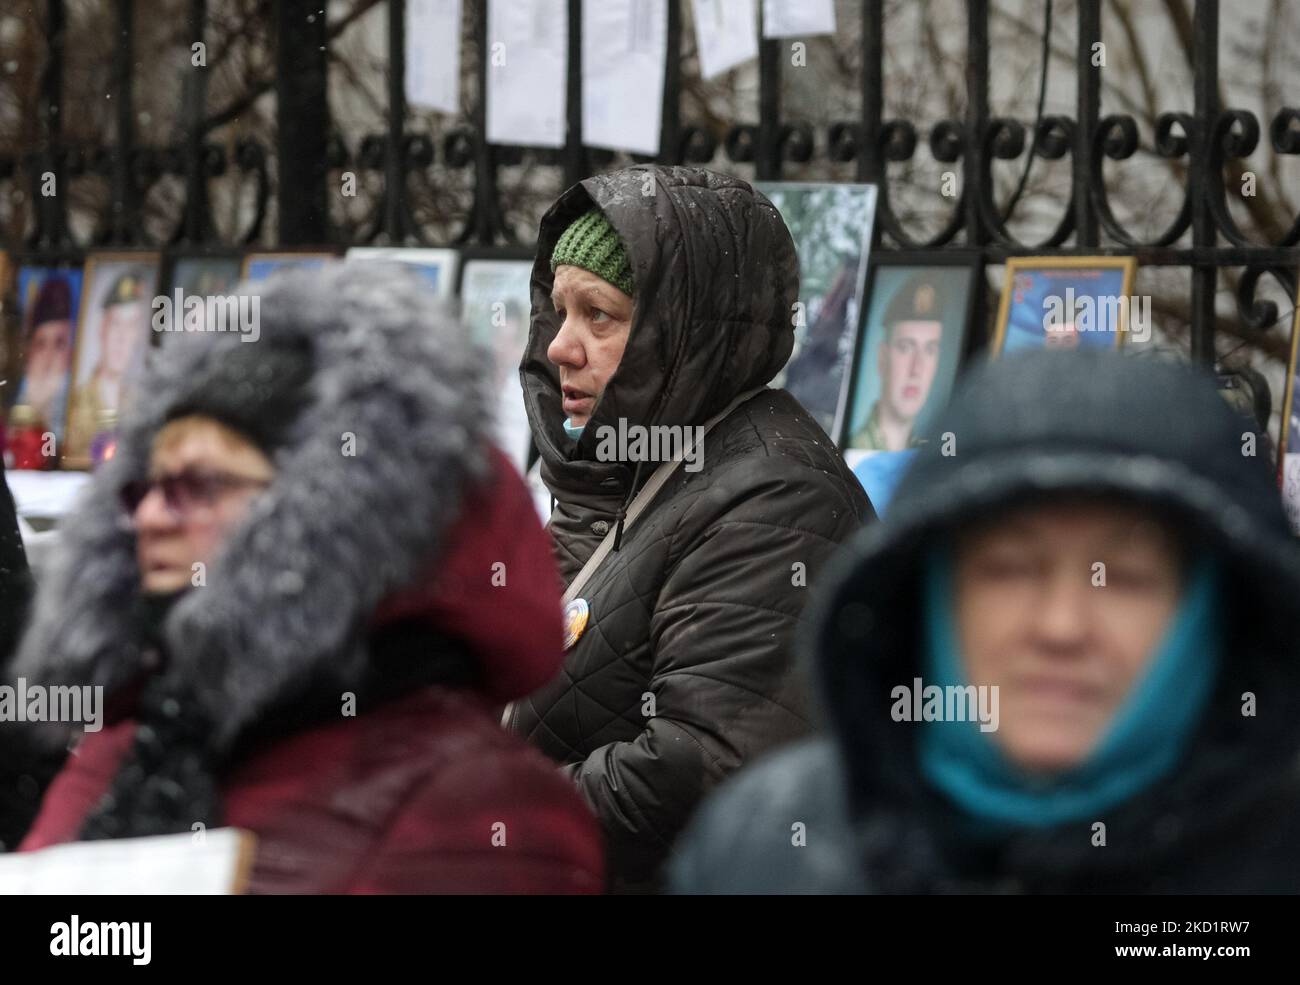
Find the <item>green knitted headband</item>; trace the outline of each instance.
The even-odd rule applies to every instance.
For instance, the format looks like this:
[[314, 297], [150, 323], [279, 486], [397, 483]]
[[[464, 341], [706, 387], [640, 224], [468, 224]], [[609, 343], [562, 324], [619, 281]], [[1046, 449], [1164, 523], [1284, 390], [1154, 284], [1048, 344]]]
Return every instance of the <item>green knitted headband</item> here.
[[569, 225], [558, 240], [550, 260], [550, 268], [553, 273], [559, 264], [568, 264], [590, 271], [631, 296], [634, 285], [630, 262], [617, 233], [600, 209], [596, 208], [585, 213]]

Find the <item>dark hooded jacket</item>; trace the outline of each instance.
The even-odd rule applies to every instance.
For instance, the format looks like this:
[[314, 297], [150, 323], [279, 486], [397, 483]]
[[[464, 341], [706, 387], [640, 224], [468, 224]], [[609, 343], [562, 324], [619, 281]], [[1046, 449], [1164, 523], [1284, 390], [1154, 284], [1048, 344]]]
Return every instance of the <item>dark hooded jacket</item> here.
[[[558, 587], [548, 544], [521, 479], [489, 442], [482, 360], [459, 340], [460, 328], [408, 271], [355, 263], [284, 275], [261, 286], [261, 339], [210, 333], [169, 338], [124, 424], [115, 456], [97, 472], [79, 511], [68, 521], [12, 672], [34, 683], [104, 686], [106, 727], [87, 734], [49, 789], [23, 850], [71, 840], [188, 832], [195, 821], [246, 828], [259, 838], [249, 887], [256, 892], [599, 892], [604, 886], [599, 826], [581, 799], [542, 756], [499, 728], [499, 704], [531, 691], [554, 674], [561, 658]], [[274, 430], [275, 478], [228, 535], [197, 586], [151, 620], [139, 595], [134, 533], [118, 504], [117, 489], [146, 474], [153, 437], [170, 417], [223, 405], [233, 414], [252, 401], [288, 415], [252, 426]], [[288, 352], [307, 353], [311, 370], [292, 407], [264, 395], [268, 369]], [[0, 761], [19, 746], [15, 725], [0, 725]], [[248, 369], [232, 380], [230, 365]]]
[[[10, 491], [4, 481], [4, 469], [0, 463], [0, 668], [6, 668], [19, 638], [28, 608], [31, 592], [31, 579]], [[57, 753], [40, 761], [26, 761], [21, 771], [11, 762], [0, 761], [0, 846], [15, 843], [31, 813], [39, 790], [57, 768], [61, 758]]]
[[[1218, 396], [1211, 380], [1182, 367], [1113, 353], [1038, 353], [1002, 360], [971, 374], [905, 477], [887, 519], [857, 539], [839, 559], [815, 605], [816, 630], [807, 647], [820, 683], [826, 735], [783, 752], [739, 776], [703, 808], [673, 865], [674, 886], [682, 892], [840, 892], [1211, 893], [1300, 891], [1300, 607], [1300, 553], [1287, 527], [1271, 469], [1250, 451], [1255, 423], [1239, 416]], [[918, 574], [927, 546], [988, 511], [1070, 493], [1097, 493], [1147, 505], [1179, 526], [1191, 548], [1214, 552], [1227, 567], [1223, 603], [1229, 629], [1216, 689], [1176, 769], [1096, 819], [1106, 824], [1106, 847], [1096, 847], [1091, 821], [1020, 830], [991, 840], [974, 836], [970, 824], [923, 779], [917, 764], [916, 727], [890, 719], [891, 688], [920, 676]], [[1255, 715], [1242, 714], [1247, 692], [1256, 698]]]
[[3, 464], [0, 464], [0, 666], [5, 665], [17, 641], [26, 612], [31, 590], [31, 580], [11, 494], [5, 481]]
[[[833, 550], [874, 514], [832, 442], [804, 409], [784, 390], [764, 389], [718, 423], [705, 440], [700, 471], [680, 468], [582, 591], [592, 620], [566, 657], [562, 675], [512, 709], [512, 726], [565, 766], [602, 819], [617, 888], [648, 887], [686, 817], [709, 788], [752, 756], [803, 734], [808, 727], [806, 692], [790, 654], [808, 590]], [[698, 169], [644, 166], [588, 179], [565, 193], [542, 220], [532, 283], [532, 326], [521, 370], [527, 412], [541, 459], [541, 474], [555, 501], [549, 526], [565, 582], [572, 580], [654, 469], [595, 457], [599, 430], [603, 425], [700, 426], [740, 394], [768, 383], [787, 361], [793, 346], [792, 309], [798, 290], [797, 262], [790, 234], [770, 201], [741, 180]], [[634, 314], [626, 349], [576, 447], [564, 434], [558, 372], [545, 355], [560, 326], [551, 303], [550, 255], [562, 231], [594, 204], [602, 209], [626, 247], [634, 277]]]

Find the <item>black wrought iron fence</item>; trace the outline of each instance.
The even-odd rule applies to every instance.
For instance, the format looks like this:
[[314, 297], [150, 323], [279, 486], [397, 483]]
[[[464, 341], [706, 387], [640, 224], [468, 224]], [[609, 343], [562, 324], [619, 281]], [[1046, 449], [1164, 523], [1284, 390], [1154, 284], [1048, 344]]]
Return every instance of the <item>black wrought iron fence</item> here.
[[[1278, 320], [1277, 305], [1256, 295], [1262, 276], [1271, 274], [1294, 298], [1300, 215], [1276, 242], [1257, 242], [1238, 226], [1231, 212], [1225, 170], [1254, 151], [1265, 132], [1276, 155], [1300, 155], [1300, 105], [1278, 107], [1266, 126], [1249, 110], [1219, 105], [1219, 0], [1193, 0], [1193, 112], [1165, 112], [1155, 121], [1155, 153], [1183, 163], [1182, 205], [1167, 229], [1144, 238], [1117, 218], [1107, 195], [1106, 164], [1131, 157], [1138, 149], [1138, 123], [1132, 115], [1101, 115], [1101, 70], [1092, 54], [1102, 28], [1103, 0], [1079, 0], [1075, 7], [1077, 95], [1074, 113], [1024, 121], [990, 115], [990, 0], [966, 0], [966, 104], [964, 117], [918, 123], [884, 117], [885, 0], [862, 0], [860, 113], [856, 118], [832, 123], [819, 134], [810, 123], [784, 119], [781, 106], [782, 41], [760, 41], [758, 120], [733, 124], [721, 135], [685, 118], [681, 95], [682, 16], [679, 2], [669, 2], [660, 162], [712, 162], [720, 145], [728, 161], [751, 164], [758, 180], [780, 180], [787, 164], [808, 161], [817, 153], [855, 166], [855, 179], [879, 185], [875, 249], [975, 249], [989, 264], [1026, 254], [1134, 254], [1142, 264], [1188, 268], [1191, 355], [1205, 364], [1214, 360], [1216, 278], [1222, 268], [1240, 268], [1235, 297], [1244, 329], [1261, 331]], [[277, 227], [271, 239], [281, 246], [343, 244], [330, 218], [331, 184], [345, 168], [382, 174], [383, 193], [359, 242], [423, 245], [430, 239], [411, 209], [408, 183], [417, 172], [434, 183], [455, 172], [473, 171], [473, 197], [452, 244], [482, 249], [512, 244], [498, 188], [499, 169], [519, 161], [522, 149], [484, 141], [487, 59], [479, 58], [475, 110], [435, 142], [427, 135], [408, 131], [404, 89], [404, 0], [387, 0], [389, 72], [386, 128], [347, 148], [330, 127], [327, 93], [328, 30], [321, 0], [279, 0], [267, 5], [268, 34], [275, 38], [278, 131], [274, 148], [246, 139], [228, 150], [207, 138], [220, 121], [205, 115], [205, 74], [189, 73], [184, 79], [180, 128], [164, 144], [139, 134], [133, 112], [133, 0], [111, 0], [117, 21], [111, 102], [117, 137], [110, 147], [80, 147], [65, 141], [61, 119], [64, 67], [67, 57], [65, 0], [43, 0], [48, 51], [40, 84], [40, 141], [33, 147], [0, 147], [0, 202], [22, 188], [32, 210], [22, 242], [5, 244], [17, 256], [61, 257], [100, 247], [160, 246], [169, 251], [227, 249], [264, 240], [273, 204]], [[1071, 195], [1048, 237], [1025, 243], [1012, 230], [1007, 201], [998, 201], [992, 168], [1030, 153], [1047, 160], [1072, 159]], [[890, 165], [911, 160], [923, 138], [935, 160], [959, 166], [962, 190], [938, 232], [927, 236], [911, 231], [890, 202]], [[568, 0], [567, 142], [561, 150], [534, 153], [571, 183], [609, 163], [612, 154], [584, 146], [582, 134], [581, 1]], [[73, 183], [91, 174], [109, 181], [108, 202], [92, 242], [76, 242], [69, 228], [67, 195], [40, 195], [41, 176], [52, 172]], [[184, 179], [184, 200], [165, 244], [144, 241], [141, 199], [166, 174]], [[251, 185], [251, 219], [223, 241], [212, 220], [210, 186], [217, 181]], [[204, 38], [208, 0], [187, 0], [187, 37]], [[479, 51], [487, 48], [487, 3], [470, 4]]]

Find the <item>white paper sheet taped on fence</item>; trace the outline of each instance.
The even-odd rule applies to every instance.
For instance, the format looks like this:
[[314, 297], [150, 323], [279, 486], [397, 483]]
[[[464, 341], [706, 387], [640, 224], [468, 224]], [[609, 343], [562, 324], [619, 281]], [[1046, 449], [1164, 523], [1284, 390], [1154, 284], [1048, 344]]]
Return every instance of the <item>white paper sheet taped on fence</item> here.
[[254, 834], [234, 827], [205, 831], [200, 841], [191, 833], [152, 837], [70, 843], [32, 852], [0, 854], [0, 895], [219, 895], [241, 893], [246, 884], [256, 846]]
[[659, 151], [667, 38], [667, 0], [605, 0], [583, 4], [582, 57], [583, 143], [591, 146], [656, 155]]
[[406, 0], [405, 39], [405, 90], [407, 102], [414, 106], [422, 106], [448, 113], [459, 113], [459, 95], [462, 0]]
[[560, 147], [565, 144], [568, 40], [567, 0], [488, 0], [488, 26], [486, 128], [489, 143], [531, 146]]
[[796, 36], [808, 36], [835, 32], [834, 0], [764, 0], [763, 34], [764, 38], [778, 38]]
[[746, 61], [756, 58], [758, 53], [758, 30], [756, 0], [693, 0], [693, 14], [702, 78], [710, 79]]

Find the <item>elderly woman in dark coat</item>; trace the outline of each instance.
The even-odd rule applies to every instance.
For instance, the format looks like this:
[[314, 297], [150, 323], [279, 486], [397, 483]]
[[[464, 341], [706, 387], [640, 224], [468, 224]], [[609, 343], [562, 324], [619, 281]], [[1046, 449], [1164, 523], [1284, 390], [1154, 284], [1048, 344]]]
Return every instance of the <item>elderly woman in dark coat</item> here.
[[[669, 848], [701, 797], [724, 777], [758, 754], [804, 734], [808, 727], [806, 691], [790, 650], [809, 593], [831, 552], [874, 515], [870, 505], [827, 434], [788, 391], [768, 386], [792, 354], [799, 273], [791, 236], [772, 203], [742, 180], [695, 168], [639, 166], [588, 179], [568, 190], [542, 220], [533, 277], [533, 320], [522, 372], [526, 408], [554, 507], [549, 524], [563, 578], [571, 585], [607, 538], [611, 550], [572, 601], [574, 637], [561, 675], [512, 708], [507, 723], [559, 762], [597, 812], [609, 841], [615, 889], [654, 889]], [[713, 420], [714, 426], [631, 525], [627, 514], [665, 459], [609, 439], [616, 433], [696, 433]]]
[[1002, 360], [971, 375], [900, 486], [893, 513], [841, 555], [806, 644], [821, 683], [826, 733], [742, 774], [704, 808], [674, 865], [675, 885], [682, 892], [1295, 893], [1300, 885], [1300, 551], [1287, 528], [1272, 469], [1259, 456], [1255, 423], [1229, 409], [1210, 380], [1186, 368], [1112, 353], [1041, 353]]

